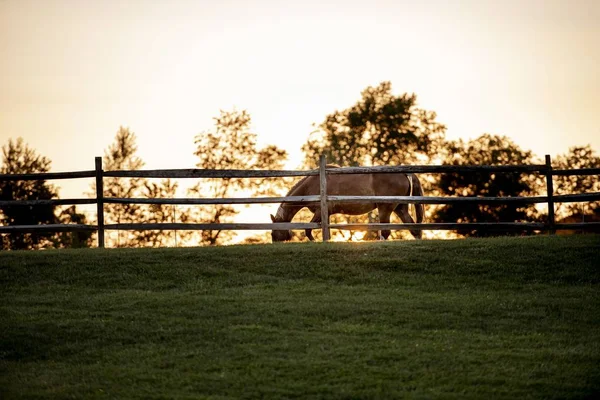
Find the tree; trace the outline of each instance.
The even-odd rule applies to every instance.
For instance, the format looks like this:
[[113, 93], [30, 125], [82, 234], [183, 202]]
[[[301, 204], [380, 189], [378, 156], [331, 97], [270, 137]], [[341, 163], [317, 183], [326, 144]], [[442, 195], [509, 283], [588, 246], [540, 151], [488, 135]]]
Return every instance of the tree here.
[[[111, 171], [118, 170], [137, 170], [143, 167], [144, 163], [137, 155], [136, 135], [128, 129], [120, 126], [113, 142], [105, 152], [103, 159], [103, 169]], [[117, 178], [112, 177], [103, 179], [103, 197], [132, 198], [139, 196], [144, 185], [144, 180], [140, 178]], [[142, 208], [139, 204], [116, 204], [104, 203], [104, 219], [106, 224], [129, 223], [141, 222]], [[141, 246], [140, 239], [142, 235], [138, 232], [118, 231], [116, 238], [108, 236], [107, 245], [115, 247]], [[95, 194], [95, 183], [92, 183], [92, 190]]]
[[[443, 196], [455, 196], [459, 197], [474, 196], [497, 197], [522, 197], [535, 195], [542, 183], [539, 177], [517, 173], [501, 173], [471, 172], [467, 173], [458, 172], [440, 174], [436, 185], [439, 194]], [[525, 165], [534, 163], [532, 151], [524, 151], [506, 137], [489, 134], [485, 134], [475, 139], [467, 142], [461, 140], [447, 142], [448, 154], [443, 163], [449, 165]], [[528, 206], [516, 205], [511, 203], [498, 205], [460, 203], [441, 206], [432, 216], [433, 222], [507, 222], [536, 220], [540, 215], [534, 205]], [[460, 229], [457, 233], [468, 236], [487, 236], [493, 234], [485, 231], [469, 230]]]
[[[554, 161], [553, 166], [556, 169], [573, 169], [600, 168], [600, 156], [596, 154], [589, 144], [586, 146], [580, 146], [570, 147], [568, 153], [563, 155], [559, 155]], [[572, 194], [600, 192], [600, 181], [597, 176], [591, 175], [574, 175], [572, 176], [558, 176], [554, 177], [555, 185], [554, 183], [555, 193], [560, 195], [567, 194]], [[562, 218], [569, 218], [573, 221], [592, 220], [600, 220], [600, 201], [585, 203], [556, 203], [556, 215]]]
[[[38, 154], [24, 142], [22, 138], [18, 138], [15, 142], [11, 138], [6, 146], [2, 146], [3, 162], [0, 173], [4, 174], [49, 173], [51, 161], [47, 158]], [[19, 206], [6, 206], [1, 209], [0, 220], [3, 225], [31, 225], [54, 224], [59, 222], [55, 212], [55, 205], [37, 205], [33, 206], [21, 205]], [[0, 181], [0, 200], [44, 200], [57, 198], [58, 193], [55, 187], [42, 180], [30, 180], [26, 181]], [[36, 249], [51, 245], [51, 239], [54, 234], [50, 232], [37, 232], [33, 233], [11, 233], [2, 237], [2, 248], [18, 250], [23, 249]]]
[[[168, 179], [164, 180], [159, 183], [150, 183], [144, 178], [104, 178], [104, 196], [122, 198], [143, 198], [174, 197], [178, 184]], [[174, 222], [174, 206], [161, 205], [115, 204], [105, 203], [105, 224]], [[137, 155], [136, 135], [127, 128], [120, 127], [113, 142], [105, 152], [103, 159], [103, 170], [139, 170], [144, 166], [144, 162]], [[119, 231], [115, 238], [109, 238], [108, 243], [114, 247], [127, 247], [162, 246], [168, 244], [171, 233], [164, 231]], [[187, 216], [183, 213], [179, 213], [179, 222], [186, 222]], [[95, 183], [91, 187], [95, 194]]]
[[[390, 81], [385, 81], [374, 87], [367, 87], [361, 94], [361, 99], [349, 108], [329, 114], [312, 134], [302, 148], [305, 155], [304, 165], [309, 168], [316, 168], [320, 154], [325, 154], [328, 162], [346, 166], [400, 165], [419, 163], [429, 163], [440, 154], [446, 130], [444, 125], [436, 121], [437, 113], [417, 107], [417, 95], [411, 94], [393, 95]], [[336, 222], [356, 223], [377, 221], [376, 211], [364, 216], [333, 216], [332, 220]], [[355, 231], [336, 231], [334, 235], [348, 239], [353, 238]], [[431, 178], [427, 176], [420, 176], [424, 189], [429, 190]], [[379, 235], [373, 231], [366, 232], [362, 239], [376, 239]], [[392, 237], [404, 237], [403, 232], [394, 232]]]
[[[196, 166], [203, 169], [281, 169], [287, 156], [287, 152], [272, 145], [259, 149], [257, 147], [257, 135], [250, 131], [251, 123], [251, 118], [247, 110], [226, 112], [221, 110], [220, 115], [214, 119], [215, 123], [214, 130], [202, 132], [195, 137], [196, 150], [194, 154], [200, 159]], [[218, 198], [229, 197], [234, 193], [239, 196], [266, 196], [274, 194], [277, 189], [281, 187], [282, 180], [274, 180], [269, 178], [255, 179], [238, 178], [230, 179], [211, 179], [206, 179], [189, 190], [189, 194], [207, 197], [214, 197]], [[206, 223], [220, 223], [232, 221], [233, 217], [239, 213], [234, 207], [227, 205], [213, 205], [195, 209], [194, 219]], [[229, 231], [213, 230], [201, 232], [200, 242], [204, 244], [213, 245], [226, 242], [232, 238], [234, 234]]]
[[[177, 205], [153, 204], [143, 208], [141, 218], [144, 223], [185, 223], [189, 221], [189, 216], [186, 212], [178, 211]], [[192, 236], [190, 232], [186, 231], [154, 231], [146, 230], [139, 233], [139, 240], [143, 245], [151, 247], [165, 247], [171, 245], [176, 247], [181, 243], [186, 243]], [[151, 198], [171, 198], [176, 197], [178, 187], [178, 183], [174, 182], [170, 179], [164, 179], [158, 183], [146, 182], [143, 189], [144, 197]]]
[[[62, 232], [57, 234], [53, 240], [55, 248], [87, 248], [92, 246], [92, 231], [75, 231], [73, 232]], [[87, 220], [86, 215], [78, 212], [76, 206], [70, 206], [59, 213], [58, 218], [62, 224], [87, 224]]]
[[320, 154], [325, 154], [329, 162], [344, 166], [396, 165], [413, 163], [417, 161], [428, 161], [436, 156], [444, 138], [446, 127], [436, 121], [436, 113], [418, 108], [416, 94], [404, 94], [397, 96], [392, 94], [391, 83], [386, 81], [375, 87], [367, 87], [361, 94], [361, 99], [354, 105], [347, 109], [329, 114], [301, 148], [305, 154], [305, 165], [310, 168], [317, 167]]

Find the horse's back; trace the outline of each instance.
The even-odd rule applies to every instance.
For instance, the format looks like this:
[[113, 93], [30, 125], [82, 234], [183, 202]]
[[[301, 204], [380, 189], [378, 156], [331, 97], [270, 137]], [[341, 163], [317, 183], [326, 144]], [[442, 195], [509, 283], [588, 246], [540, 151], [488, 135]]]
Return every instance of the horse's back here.
[[397, 195], [401, 196], [410, 194], [411, 182], [405, 173], [367, 173], [365, 174], [347, 174], [331, 175], [328, 180], [327, 191], [333, 195], [359, 195], [390, 196]]
[[[327, 178], [327, 193], [333, 195], [347, 195], [400, 196], [409, 195], [411, 190], [411, 182], [407, 174], [401, 173], [361, 173], [357, 174], [330, 174]], [[319, 176], [312, 175], [305, 178], [298, 183], [288, 195], [314, 195], [320, 193], [320, 180]], [[340, 168], [337, 164], [328, 164], [327, 166], [333, 168]]]
[[400, 196], [409, 195], [411, 190], [411, 181], [407, 174], [401, 173], [382, 173], [378, 174], [374, 174], [373, 185], [373, 189], [376, 195], [398, 195]]

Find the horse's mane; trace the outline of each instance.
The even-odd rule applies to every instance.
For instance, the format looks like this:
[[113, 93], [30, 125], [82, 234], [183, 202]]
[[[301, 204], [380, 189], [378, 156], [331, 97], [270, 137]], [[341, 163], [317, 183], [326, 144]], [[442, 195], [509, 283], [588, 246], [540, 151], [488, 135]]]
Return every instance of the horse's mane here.
[[299, 186], [306, 180], [307, 180], [309, 176], [304, 176], [304, 177], [294, 184], [287, 193], [286, 196], [288, 196]]

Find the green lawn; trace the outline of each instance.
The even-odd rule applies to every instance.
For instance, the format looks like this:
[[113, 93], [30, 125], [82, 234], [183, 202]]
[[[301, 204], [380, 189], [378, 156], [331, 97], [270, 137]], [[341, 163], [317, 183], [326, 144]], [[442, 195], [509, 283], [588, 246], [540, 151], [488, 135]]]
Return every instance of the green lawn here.
[[174, 249], [73, 250], [0, 253], [0, 398], [137, 398], [141, 399], [240, 398], [392, 398], [495, 399], [590, 398], [600, 394], [600, 235], [361, 243], [310, 243]]

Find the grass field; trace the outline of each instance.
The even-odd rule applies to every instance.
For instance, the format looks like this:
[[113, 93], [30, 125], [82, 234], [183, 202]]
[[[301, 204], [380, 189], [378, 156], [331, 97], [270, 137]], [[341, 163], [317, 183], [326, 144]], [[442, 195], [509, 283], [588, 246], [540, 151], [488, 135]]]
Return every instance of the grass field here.
[[590, 398], [600, 395], [600, 235], [363, 243], [312, 243], [221, 247], [215, 248], [86, 250], [0, 253], [1, 308], [0, 313], [0, 398], [134, 398], [138, 399], [245, 398], [360, 398], [527, 399]]

